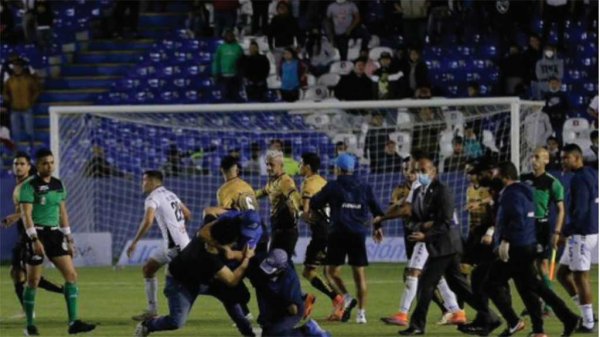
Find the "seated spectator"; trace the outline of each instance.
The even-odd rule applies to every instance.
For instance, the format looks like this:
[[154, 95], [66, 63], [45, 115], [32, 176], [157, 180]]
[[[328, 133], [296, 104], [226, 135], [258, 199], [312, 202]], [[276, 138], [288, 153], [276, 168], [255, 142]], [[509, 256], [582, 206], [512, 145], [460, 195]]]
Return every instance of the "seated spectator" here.
[[365, 60], [366, 60], [365, 69], [365, 74], [370, 77], [372, 76], [375, 71], [379, 67], [377, 63], [369, 58], [369, 52], [370, 52], [369, 48], [362, 48], [359, 53], [359, 57], [352, 61], [356, 62], [356, 60], [361, 58]]
[[555, 47], [551, 45], [547, 45], [544, 49], [543, 58], [538, 61], [535, 68], [537, 81], [536, 85], [532, 85], [534, 96], [534, 98], [542, 98], [544, 94], [548, 91], [548, 82], [551, 78], [555, 78], [562, 80], [564, 73], [564, 63], [562, 59], [558, 58]]
[[420, 50], [416, 48], [409, 48], [409, 58], [405, 64], [402, 69], [406, 83], [407, 89], [409, 91], [407, 94], [408, 97], [412, 97], [415, 93], [416, 89], [428, 85], [428, 69], [426, 64], [421, 58]]
[[402, 171], [403, 159], [397, 152], [397, 146], [396, 142], [392, 140], [388, 140], [385, 144], [383, 154], [377, 163], [375, 169], [373, 173], [389, 173], [400, 172]]
[[463, 138], [459, 136], [455, 136], [452, 141], [453, 151], [452, 155], [444, 159], [444, 172], [463, 171], [465, 170], [465, 167], [468, 161], [469, 160], [464, 151], [463, 144]]
[[368, 100], [373, 100], [373, 82], [366, 76], [365, 71], [366, 59], [360, 58], [355, 61], [354, 67], [354, 71], [348, 75], [342, 76], [335, 88], [335, 97], [341, 100], [353, 101]]
[[403, 74], [399, 67], [392, 63], [392, 58], [391, 54], [387, 52], [382, 52], [379, 61], [380, 66], [374, 73], [371, 79], [376, 83], [375, 88], [377, 99], [383, 100], [400, 98], [402, 92]]
[[92, 157], [86, 164], [84, 171], [84, 175], [88, 177], [98, 178], [99, 177], [108, 177], [112, 176], [119, 177], [123, 177], [124, 173], [114, 167], [106, 160], [103, 148], [95, 144], [92, 148]]
[[557, 77], [552, 77], [549, 82], [548, 91], [545, 95], [545, 105], [542, 110], [544, 112], [548, 115], [555, 135], [559, 140], [562, 139], [562, 129], [569, 110], [568, 98], [564, 92], [560, 91], [561, 82]]
[[524, 64], [524, 58], [520, 52], [519, 44], [512, 44], [509, 48], [508, 55], [502, 59], [500, 66], [500, 71], [502, 78], [502, 90], [507, 95], [515, 95], [517, 86], [523, 83], [525, 76], [528, 71]]
[[232, 102], [238, 102], [241, 100], [239, 93], [241, 87], [240, 68], [239, 70], [240, 61], [244, 54], [242, 47], [236, 41], [235, 36], [232, 30], [227, 30], [224, 39], [224, 43], [219, 45], [213, 57], [212, 69], [212, 73], [215, 78], [216, 82], [220, 84], [223, 98], [227, 101]]
[[261, 165], [260, 161], [261, 157], [261, 148], [259, 144], [254, 141], [250, 146], [250, 152], [251, 156], [246, 165], [243, 171], [244, 174], [253, 175], [260, 175], [261, 171]]
[[307, 73], [305, 65], [299, 60], [296, 52], [293, 48], [289, 47], [285, 49], [283, 56], [283, 60], [279, 68], [279, 75], [281, 79], [281, 95], [283, 100], [287, 102], [293, 102], [299, 100], [299, 92], [300, 88], [306, 85], [306, 78]]
[[334, 41], [334, 45], [339, 51], [341, 60], [347, 60], [348, 48], [350, 38], [356, 39], [361, 38], [361, 48], [367, 48], [370, 37], [365, 27], [361, 24], [361, 20], [358, 8], [354, 2], [346, 0], [338, 0], [328, 6], [326, 15], [328, 20], [329, 36], [330, 41]]
[[561, 151], [562, 146], [557, 137], [552, 136], [547, 139], [546, 143], [546, 147], [549, 153], [549, 163], [547, 167], [548, 171], [561, 171], [563, 170], [562, 166]]
[[30, 74], [26, 72], [23, 61], [18, 59], [13, 62], [13, 73], [8, 79], [3, 87], [3, 100], [9, 103], [10, 109], [11, 133], [15, 139], [24, 134], [32, 147], [34, 144], [34, 130], [33, 107], [36, 102], [40, 92], [38, 81]]
[[284, 156], [283, 163], [284, 171], [287, 175], [292, 176], [298, 175], [299, 173], [299, 162], [297, 161], [293, 158], [292, 149], [292, 145], [290, 141], [286, 141], [284, 144], [283, 151]]
[[599, 104], [598, 95], [595, 95], [590, 102], [590, 103], [587, 110], [588, 114], [593, 117], [594, 121], [593, 120], [593, 124], [597, 129], [598, 125], [598, 118]]
[[277, 65], [280, 63], [282, 54], [285, 48], [288, 47], [294, 46], [294, 38], [300, 47], [303, 42], [302, 36], [298, 26], [297, 20], [291, 15], [289, 5], [286, 1], [279, 1], [277, 5], [277, 15], [274, 16], [268, 28], [268, 40], [269, 46], [274, 56]]
[[598, 168], [598, 130], [593, 130], [590, 134], [590, 138], [591, 144], [588, 149], [583, 149], [583, 153], [584, 159], [585, 164], [597, 170]]
[[464, 149], [465, 154], [469, 160], [481, 158], [484, 154], [484, 148], [479, 139], [477, 133], [476, 135], [475, 129], [473, 124], [469, 123], [469, 124], [465, 125], [464, 132]]
[[266, 80], [269, 75], [270, 67], [269, 61], [265, 55], [260, 54], [258, 45], [256, 41], [252, 40], [249, 47], [249, 55], [243, 57], [242, 70], [244, 75], [245, 81], [246, 94], [249, 101], [258, 102], [263, 102], [266, 100], [267, 84]]

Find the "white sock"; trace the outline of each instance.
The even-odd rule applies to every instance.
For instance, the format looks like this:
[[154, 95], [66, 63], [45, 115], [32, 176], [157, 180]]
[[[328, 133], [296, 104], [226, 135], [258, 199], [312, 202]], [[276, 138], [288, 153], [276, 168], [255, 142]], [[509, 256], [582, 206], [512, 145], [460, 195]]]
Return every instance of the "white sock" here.
[[450, 289], [444, 277], [442, 277], [437, 285], [437, 289], [439, 290], [443, 300], [443, 304], [447, 311], [452, 313], [456, 312], [460, 310], [455, 293]]
[[412, 303], [415, 297], [417, 292], [418, 282], [418, 278], [411, 276], [407, 276], [406, 280], [405, 287], [402, 297], [401, 296], [399, 311], [404, 313], [408, 313], [410, 309]]
[[148, 306], [148, 311], [154, 313], [158, 312], [157, 311], [157, 298], [158, 282], [156, 277], [152, 277], [154, 278], [146, 278], [145, 281], [145, 289], [147, 298]]
[[575, 295], [571, 297], [575, 304], [578, 306], [580, 305], [579, 296], [577, 293], [576, 295]]
[[366, 314], [366, 313], [365, 309], [358, 309], [358, 311], [357, 315], [360, 316], [365, 316]]
[[587, 328], [590, 329], [594, 327], [594, 320], [593, 313], [592, 304], [583, 304], [579, 306], [582, 314], [583, 320], [582, 325]]

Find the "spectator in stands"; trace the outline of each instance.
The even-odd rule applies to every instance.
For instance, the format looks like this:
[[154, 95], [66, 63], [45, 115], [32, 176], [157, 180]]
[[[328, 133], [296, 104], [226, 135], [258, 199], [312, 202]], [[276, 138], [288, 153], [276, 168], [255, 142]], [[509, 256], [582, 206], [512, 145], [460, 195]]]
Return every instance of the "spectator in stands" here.
[[511, 96], [516, 94], [516, 87], [522, 83], [528, 70], [523, 66], [524, 58], [520, 51], [519, 45], [514, 43], [510, 45], [507, 56], [502, 59], [500, 66], [501, 81], [503, 93]]
[[[438, 159], [438, 155], [439, 141], [438, 141], [440, 133], [445, 129], [445, 125], [443, 125], [440, 114], [432, 108], [428, 107], [423, 107], [418, 109], [415, 119], [416, 124], [413, 128], [412, 141], [412, 146], [415, 152], [422, 154], [420, 155]], [[429, 98], [431, 98], [431, 94], [429, 91]]]
[[51, 45], [52, 34], [53, 14], [51, 6], [51, 1], [43, 0], [36, 0], [35, 5], [36, 18], [37, 38], [37, 43], [41, 50], [46, 52], [50, 49]]
[[5, 0], [0, 0], [0, 40], [4, 42], [9, 44], [14, 42], [14, 19], [11, 10], [7, 1]]
[[233, 31], [236, 24], [237, 16], [237, 12], [239, 5], [239, 1], [223, 0], [213, 0], [214, 29], [214, 33], [213, 36], [219, 38], [225, 34], [229, 31]]
[[472, 123], [466, 123], [464, 130], [464, 146], [465, 154], [469, 160], [481, 158], [484, 154], [484, 148], [479, 139], [476, 133], [475, 129], [475, 125]]
[[563, 39], [565, 24], [569, 12], [567, 4], [568, 0], [544, 0], [540, 2], [540, 13], [544, 22], [543, 29], [543, 39], [544, 43], [549, 43], [549, 34], [553, 23], [556, 23], [558, 39], [558, 46], [563, 47]]
[[372, 81], [366, 76], [365, 71], [366, 59], [360, 58], [355, 60], [354, 71], [348, 75], [342, 76], [335, 89], [335, 97], [341, 100], [353, 101], [368, 100], [372, 100], [373, 96]]
[[134, 37], [137, 37], [138, 33], [137, 32], [139, 13], [139, 9], [140, 1], [116, 0], [116, 4], [114, 9], [115, 27], [116, 31], [114, 36], [118, 38], [122, 38], [123, 36], [124, 28], [127, 27], [130, 29]]
[[212, 69], [213, 76], [215, 77], [216, 82], [221, 85], [222, 94], [224, 99], [231, 102], [236, 102], [240, 101], [239, 93], [241, 85], [240, 73], [238, 69], [244, 54], [242, 47], [237, 42], [234, 34], [232, 30], [227, 30], [224, 37], [224, 43], [218, 46], [213, 58]]
[[35, 0], [26, 0], [22, 2], [23, 6], [22, 26], [25, 39], [26, 43], [34, 43], [36, 38], [35, 17]]
[[104, 150], [101, 146], [95, 145], [92, 148], [92, 157], [86, 164], [84, 172], [84, 175], [88, 177], [98, 178], [99, 177], [111, 177], [109, 176], [122, 177], [126, 175], [116, 168], [111, 165], [107, 160], [105, 156]]
[[565, 93], [560, 90], [561, 82], [557, 77], [551, 77], [549, 81], [548, 91], [545, 95], [545, 104], [542, 111], [548, 114], [554, 133], [559, 140], [562, 139], [562, 129], [568, 114], [569, 108], [568, 98]]
[[590, 138], [591, 144], [588, 149], [583, 149], [583, 152], [585, 164], [597, 170], [598, 168], [598, 130], [593, 130], [590, 134]]
[[412, 97], [415, 93], [416, 89], [423, 86], [428, 85], [428, 69], [426, 64], [421, 58], [421, 53], [419, 49], [412, 47], [409, 50], [409, 58], [402, 70], [404, 75], [408, 92], [407, 96]]
[[470, 98], [475, 98], [480, 97], [480, 85], [478, 82], [472, 81], [467, 84], [467, 96]]
[[348, 147], [346, 143], [342, 141], [338, 141], [335, 145], [335, 157], [339, 156], [340, 154], [345, 153], [348, 151]]
[[290, 176], [294, 176], [299, 174], [299, 162], [293, 158], [292, 147], [291, 141], [284, 141], [283, 151], [284, 157], [283, 162], [284, 172]]
[[[356, 62], [357, 59], [362, 59], [366, 60], [365, 69], [365, 74], [369, 77], [371, 77], [375, 71], [379, 67], [377, 63], [373, 60], [369, 58], [369, 52], [370, 52], [369, 48], [361, 48], [360, 52], [359, 53], [359, 57], [352, 61]], [[394, 63], [394, 61], [391, 62]]]
[[186, 21], [186, 28], [192, 32], [193, 32], [194, 36], [200, 37], [201, 36], [207, 36], [207, 31], [209, 24], [210, 18], [210, 14], [206, 8], [206, 0], [192, 0], [190, 6], [190, 10], [188, 13], [188, 17]]
[[528, 46], [527, 49], [523, 51], [522, 58], [523, 66], [525, 70], [524, 75], [524, 82], [529, 85], [533, 81], [537, 81], [536, 72], [536, 66], [537, 62], [541, 59], [543, 55], [541, 47], [541, 42], [539, 36], [535, 34], [529, 36]]
[[393, 128], [386, 128], [384, 125], [384, 116], [379, 113], [374, 113], [371, 118], [365, 140], [364, 154], [367, 154], [370, 162], [370, 167], [371, 171], [376, 172], [385, 154], [385, 146], [381, 146], [389, 141], [389, 134], [395, 131]]
[[555, 47], [551, 45], [547, 45], [544, 49], [544, 56], [536, 64], [537, 89], [534, 89], [534, 96], [541, 99], [548, 89], [548, 82], [551, 78], [555, 77], [562, 81], [564, 73], [564, 63], [562, 59], [558, 58]]
[[403, 90], [402, 84], [403, 82], [403, 73], [399, 66], [393, 63], [392, 62], [392, 55], [387, 52], [382, 52], [379, 61], [380, 66], [374, 73], [371, 79], [376, 83], [375, 88], [377, 99], [384, 100], [401, 98]]
[[[310, 70], [313, 75], [318, 76], [328, 72], [331, 64], [334, 60], [335, 54], [335, 50], [332, 45], [321, 32], [320, 28], [313, 28], [310, 32], [306, 41], [305, 48], [306, 53], [310, 61]], [[314, 1], [309, 2], [313, 3]]]
[[261, 157], [261, 148], [259, 144], [253, 141], [250, 146], [250, 158], [246, 164], [245, 169], [244, 167], [243, 173], [250, 175], [261, 175], [261, 165], [260, 161]]
[[404, 37], [404, 41], [406, 45], [417, 46], [422, 46], [425, 40], [427, 24], [427, 18], [429, 3], [429, 1], [415, 0], [401, 0], [399, 10], [402, 14], [402, 21]]
[[430, 86], [426, 85], [424, 85], [422, 86], [417, 88], [414, 93], [414, 98], [419, 99], [431, 99], [432, 95], [431, 89]]
[[464, 151], [463, 142], [463, 137], [455, 136], [452, 140], [453, 151], [452, 155], [444, 159], [444, 171], [447, 172], [460, 171], [464, 171], [466, 165], [469, 160]]
[[13, 137], [25, 134], [32, 147], [34, 142], [33, 107], [40, 93], [38, 81], [30, 74], [25, 71], [23, 60], [18, 59], [13, 62], [13, 73], [4, 85], [3, 90], [3, 99], [10, 103], [10, 110], [11, 130]]
[[279, 1], [277, 5], [277, 14], [272, 19], [268, 29], [268, 40], [269, 46], [275, 58], [276, 64], [279, 65], [281, 61], [281, 58], [285, 48], [294, 46], [294, 39], [296, 39], [298, 46], [302, 46], [303, 42], [297, 20], [292, 14], [291, 16], [289, 4], [285, 1]]
[[327, 11], [327, 17], [329, 25], [329, 39], [334, 42], [334, 46], [339, 50], [341, 60], [347, 60], [348, 49], [348, 45], [350, 38], [361, 38], [361, 48], [367, 48], [370, 37], [365, 27], [361, 24], [361, 20], [358, 8], [354, 2], [346, 0], [337, 0], [328, 6]]
[[256, 41], [252, 40], [249, 47], [249, 55], [244, 57], [243, 60], [242, 70], [246, 81], [245, 85], [247, 97], [249, 101], [258, 102], [264, 102], [266, 99], [267, 85], [266, 80], [269, 75], [270, 67], [269, 61], [265, 55], [260, 54], [258, 45]]
[[281, 96], [284, 101], [289, 102], [293, 102], [299, 100], [299, 92], [300, 88], [306, 85], [307, 71], [305, 65], [299, 59], [296, 52], [293, 48], [289, 47], [284, 50], [283, 59], [279, 68], [279, 75], [281, 79]]
[[161, 168], [165, 175], [166, 176], [170, 176], [174, 177], [181, 176], [184, 172], [183, 157], [176, 144], [171, 144], [167, 152], [167, 159]]
[[599, 113], [598, 115], [599, 109], [599, 102], [598, 95], [595, 95], [590, 102], [590, 103], [587, 109], [588, 114], [593, 117], [593, 124], [597, 129], [598, 125], [598, 119]]
[[549, 153], [549, 163], [547, 167], [548, 171], [562, 171], [562, 165], [561, 150], [562, 146], [557, 137], [549, 136], [546, 142], [546, 148]]
[[391, 140], [387, 140], [385, 144], [383, 155], [377, 163], [375, 169], [373, 173], [389, 173], [400, 172], [402, 171], [403, 159], [397, 152], [397, 145], [395, 141]]
[[264, 35], [269, 22], [268, 11], [270, 0], [252, 0], [252, 7], [253, 11], [252, 20], [252, 35]]

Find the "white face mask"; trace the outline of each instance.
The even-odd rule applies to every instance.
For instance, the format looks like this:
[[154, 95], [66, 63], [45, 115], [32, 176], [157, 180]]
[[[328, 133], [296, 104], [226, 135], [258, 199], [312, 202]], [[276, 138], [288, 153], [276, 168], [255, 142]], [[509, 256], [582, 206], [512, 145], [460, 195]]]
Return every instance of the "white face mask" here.
[[550, 50], [546, 50], [544, 53], [547, 58], [552, 58], [554, 55], [554, 51]]

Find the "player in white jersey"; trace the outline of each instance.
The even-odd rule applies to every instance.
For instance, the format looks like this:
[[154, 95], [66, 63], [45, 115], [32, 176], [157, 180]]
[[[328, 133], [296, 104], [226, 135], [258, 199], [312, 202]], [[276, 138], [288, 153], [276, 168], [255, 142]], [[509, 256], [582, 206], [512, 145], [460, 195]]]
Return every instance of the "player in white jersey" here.
[[[407, 267], [405, 288], [400, 300], [399, 311], [395, 314], [381, 319], [384, 323], [389, 324], [404, 326], [408, 325], [408, 312], [417, 293], [418, 284], [418, 280], [429, 256], [425, 242], [416, 242], [412, 250], [408, 246], [410, 243], [407, 242], [407, 254], [410, 259]], [[406, 197], [395, 200], [397, 196], [392, 198], [393, 203], [382, 219], [387, 220], [402, 217], [406, 222], [410, 218], [411, 208], [415, 190], [421, 186], [415, 169], [412, 158], [405, 166], [403, 170], [404, 177], [406, 181], [404, 186], [410, 185], [410, 190], [406, 195], [406, 192], [399, 192], [400, 196], [403, 193]], [[442, 319], [438, 324], [464, 324], [467, 320], [464, 312], [458, 305], [456, 296], [450, 289], [444, 278], [442, 277], [437, 287], [443, 299], [443, 305], [447, 313], [443, 315]], [[405, 229], [404, 235], [408, 236], [411, 229], [410, 223]], [[456, 213], [454, 218], [456, 222]]]
[[163, 186], [163, 174], [159, 171], [146, 171], [143, 175], [142, 188], [147, 197], [145, 201], [145, 214], [136, 235], [127, 251], [127, 256], [131, 257], [135, 250], [138, 242], [149, 230], [156, 219], [164, 241], [163, 249], [155, 250], [143, 267], [143, 273], [145, 280], [145, 288], [148, 304], [147, 309], [142, 314], [131, 317], [137, 321], [144, 321], [157, 316], [157, 302], [158, 282], [155, 274], [162, 266], [170, 262], [190, 241], [185, 225], [191, 218], [191, 213], [176, 195]]

